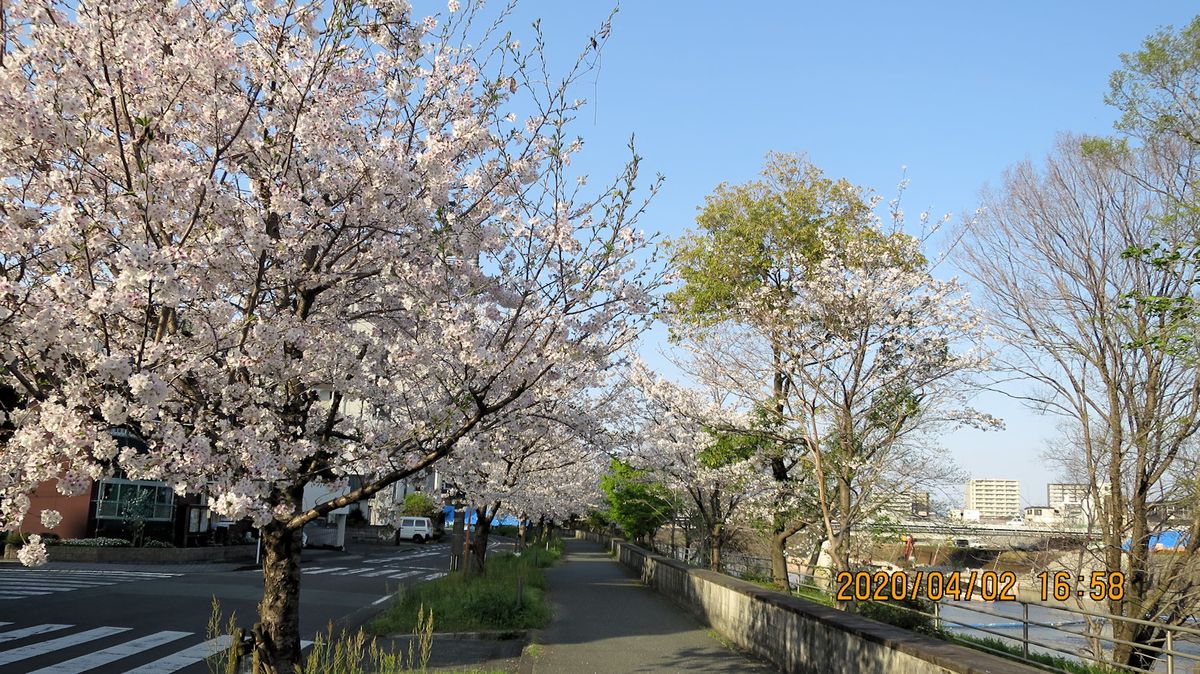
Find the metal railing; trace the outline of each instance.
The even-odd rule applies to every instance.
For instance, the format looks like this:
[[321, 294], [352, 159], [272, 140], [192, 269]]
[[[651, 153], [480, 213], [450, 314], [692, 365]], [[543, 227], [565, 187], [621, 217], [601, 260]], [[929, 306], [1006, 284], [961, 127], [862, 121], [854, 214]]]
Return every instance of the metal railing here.
[[[1066, 670], [1031, 658], [1032, 649], [1042, 649], [1043, 654], [1053, 655], [1118, 671], [1139, 674], [1200, 674], [1200, 628], [1166, 624], [1065, 606], [1018, 600], [1001, 602], [1009, 606], [1021, 606], [1019, 617], [983, 608], [995, 604], [991, 602], [932, 602], [933, 612], [928, 612], [894, 602], [866, 600], [873, 604], [929, 618], [937, 628], [951, 627], [950, 637], [970, 637], [972, 632], [984, 634], [1020, 648], [1020, 654], [967, 640], [954, 640], [962, 645], [1017, 660], [1047, 671], [1071, 674]], [[1164, 636], [1161, 645], [1137, 643], [1106, 635], [1104, 624], [1113, 620], [1163, 629]], [[769, 559], [734, 552], [723, 555], [722, 572], [732, 576], [748, 574], [761, 576], [770, 569]], [[1116, 645], [1124, 645], [1153, 653], [1156, 659], [1152, 669], [1117, 664], [1103, 659]], [[1089, 652], [1037, 639], [1030, 635], [1030, 628], [1046, 629], [1093, 644]], [[944, 614], [945, 607], [979, 615], [1002, 619], [1003, 623], [991, 622], [984, 625], [948, 618]], [[673, 551], [669, 546], [659, 546], [657, 552], [690, 563], [697, 561], [697, 550], [678, 545]], [[1054, 621], [1038, 620], [1030, 617], [1030, 608], [1067, 614], [1074, 619]], [[809, 589], [829, 598], [828, 588], [814, 581], [813, 576], [799, 574], [802, 580], [794, 587]], [[1076, 631], [1065, 627], [1073, 625], [1087, 625], [1091, 622], [1100, 628], [1094, 631]], [[996, 625], [1011, 625], [1011, 629], [1020, 629], [1020, 635], [996, 630]], [[1179, 651], [1180, 644], [1195, 644], [1195, 652]]]
[[[1178, 650], [1176, 645], [1189, 642], [1200, 645], [1200, 629], [1159, 623], [1070, 607], [1023, 601], [1004, 601], [1005, 605], [1018, 605], [1022, 608], [1020, 617], [981, 608], [992, 602], [933, 602], [933, 611], [929, 612], [894, 602], [865, 600], [869, 603], [930, 618], [941, 632], [946, 625], [957, 627], [958, 636], [970, 636], [969, 632], [982, 633], [998, 639], [1020, 645], [1021, 655], [969, 641], [961, 642], [968, 646], [1018, 660], [1048, 671], [1070, 672], [1031, 658], [1031, 646], [1054, 654], [1119, 671], [1146, 674], [1159, 671], [1112, 663], [1103, 659], [1103, 652], [1117, 645], [1125, 645], [1154, 653], [1156, 658], [1155, 666], [1162, 662], [1167, 674], [1182, 674], [1200, 671], [1200, 650], [1191, 653]], [[1069, 625], [1087, 625], [1089, 621], [1102, 625], [1107, 622], [1118, 621], [1159, 628], [1165, 633], [1162, 646], [1133, 642], [1104, 635], [1104, 629], [1080, 632], [1064, 628]], [[1030, 627], [1047, 629], [1090, 642], [1109, 644], [1109, 648], [1100, 647], [1100, 652], [1082, 653], [1077, 649], [1069, 650], [1062, 645], [1034, 639], [1030, 635]], [[956, 610], [1005, 620], [1001, 623], [980, 624], [947, 618], [944, 614], [947, 607]], [[1030, 618], [1030, 607], [1081, 617], [1079, 620], [1045, 621]], [[808, 575], [809, 582], [797, 583], [797, 589], [804, 588], [829, 596], [827, 589]], [[1020, 636], [995, 629], [1001, 624], [1021, 628]], [[1180, 664], [1192, 663], [1187, 670], [1180, 669]]]

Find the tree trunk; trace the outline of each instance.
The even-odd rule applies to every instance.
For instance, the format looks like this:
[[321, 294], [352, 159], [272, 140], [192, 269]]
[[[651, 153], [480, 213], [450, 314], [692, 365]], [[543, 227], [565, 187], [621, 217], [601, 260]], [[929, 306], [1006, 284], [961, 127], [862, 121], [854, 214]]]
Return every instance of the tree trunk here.
[[498, 514], [500, 505], [497, 501], [490, 510], [486, 505], [478, 514], [475, 534], [472, 540], [472, 547], [471, 564], [473, 573], [482, 574], [485, 568], [487, 548], [492, 519]]
[[721, 558], [723, 543], [723, 526], [719, 525], [710, 530], [709, 542], [710, 544], [710, 552], [709, 567], [711, 570], [719, 572], [721, 568]]
[[837, 480], [838, 492], [839, 522], [831, 542], [831, 552], [835, 572], [841, 572], [850, 570], [850, 544], [852, 493], [850, 482], [845, 476], [838, 476]]
[[518, 530], [517, 551], [524, 550], [526, 546], [527, 524], [526, 517], [522, 516], [519, 523]]
[[466, 576], [472, 575], [474, 571], [474, 563], [470, 560], [473, 556], [473, 542], [472, 529], [470, 518], [473, 513], [478, 521], [478, 514], [467, 507], [462, 537], [462, 554], [461, 565], [462, 573]]
[[788, 540], [804, 527], [777, 522], [770, 538], [770, 553], [772, 573], [772, 582], [779, 590], [790, 591], [790, 581], [788, 572], [786, 548]]
[[300, 661], [300, 575], [299, 571], [301, 540], [301, 531], [287, 529], [283, 523], [272, 521], [260, 529], [263, 558], [263, 597], [259, 612], [264, 642], [260, 646], [266, 674], [294, 674]]

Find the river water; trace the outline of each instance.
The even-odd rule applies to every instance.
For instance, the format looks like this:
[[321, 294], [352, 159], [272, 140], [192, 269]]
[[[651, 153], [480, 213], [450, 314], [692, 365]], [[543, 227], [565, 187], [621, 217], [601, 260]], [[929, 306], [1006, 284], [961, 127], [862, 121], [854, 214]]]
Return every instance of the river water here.
[[[1015, 602], [965, 602], [942, 601], [940, 605], [940, 614], [943, 620], [943, 627], [952, 632], [977, 637], [1006, 637], [1012, 645], [1021, 646], [1023, 605]], [[1080, 636], [1087, 628], [1082, 616], [1061, 610], [1029, 604], [1029, 621], [1056, 626], [1054, 627], [1029, 626], [1030, 651], [1038, 652], [1090, 661], [1090, 646], [1086, 637]], [[1200, 673], [1200, 644], [1191, 636], [1186, 640], [1176, 639], [1172, 650], [1194, 656], [1195, 661], [1176, 656], [1174, 666], [1176, 674]], [[1154, 671], [1167, 672], [1166, 659], [1161, 657]], [[1111, 636], [1110, 626], [1104, 625], [1103, 636]], [[982, 632], [979, 628], [987, 629], [994, 634]]]

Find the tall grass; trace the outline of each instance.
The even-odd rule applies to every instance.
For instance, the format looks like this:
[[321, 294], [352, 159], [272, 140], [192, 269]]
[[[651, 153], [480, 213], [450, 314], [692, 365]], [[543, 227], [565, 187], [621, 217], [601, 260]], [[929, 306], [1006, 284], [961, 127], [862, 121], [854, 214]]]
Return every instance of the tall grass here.
[[552, 565], [561, 555], [562, 541], [553, 542], [548, 546], [533, 546], [518, 554], [508, 554], [489, 557], [483, 574], [468, 576], [461, 573], [453, 573], [430, 582], [412, 587], [366, 627], [371, 633], [381, 635], [409, 632], [418, 623], [420, 607], [428, 607], [441, 631], [519, 630], [542, 627], [549, 623], [551, 612], [545, 594], [546, 582], [542, 569]]
[[[418, 606], [417, 618], [412, 629], [410, 645], [407, 651], [388, 652], [381, 648], [374, 637], [368, 638], [361, 629], [355, 633], [343, 631], [335, 633], [331, 625], [326, 633], [317, 635], [298, 668], [298, 674], [398, 674], [410, 672], [426, 672], [432, 649], [434, 626], [432, 612]], [[235, 639], [229, 648], [204, 658], [210, 674], [236, 674], [245, 670], [257, 674], [259, 665], [252, 650], [243, 649], [237, 641], [244, 632], [237, 625], [235, 613], [225, 619], [218, 600], [214, 596], [207, 631], [210, 640], [227, 634]]]
[[420, 607], [408, 651], [385, 652], [373, 637], [369, 641], [362, 630], [352, 634], [344, 632], [334, 635], [332, 628], [325, 634], [317, 636], [311, 650], [297, 674], [395, 674], [405, 672], [426, 672], [432, 647], [433, 621], [432, 612]]

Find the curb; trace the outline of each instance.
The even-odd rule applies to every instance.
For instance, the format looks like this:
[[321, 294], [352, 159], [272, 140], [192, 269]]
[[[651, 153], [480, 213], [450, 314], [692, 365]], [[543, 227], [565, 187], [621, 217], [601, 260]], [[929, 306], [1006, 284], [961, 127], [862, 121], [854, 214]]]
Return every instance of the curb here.
[[[477, 640], [517, 640], [528, 639], [532, 630], [492, 630], [490, 631], [464, 632], [435, 632], [430, 636], [434, 639]], [[412, 633], [396, 633], [387, 635], [382, 638], [395, 639], [412, 638]]]
[[531, 652], [531, 646], [538, 645], [540, 649], [544, 649], [545, 645], [541, 645], [542, 630], [531, 630], [528, 641], [522, 649], [517, 668], [517, 674], [533, 674], [535, 669], [536, 661], [540, 656], [540, 652], [536, 655]]

